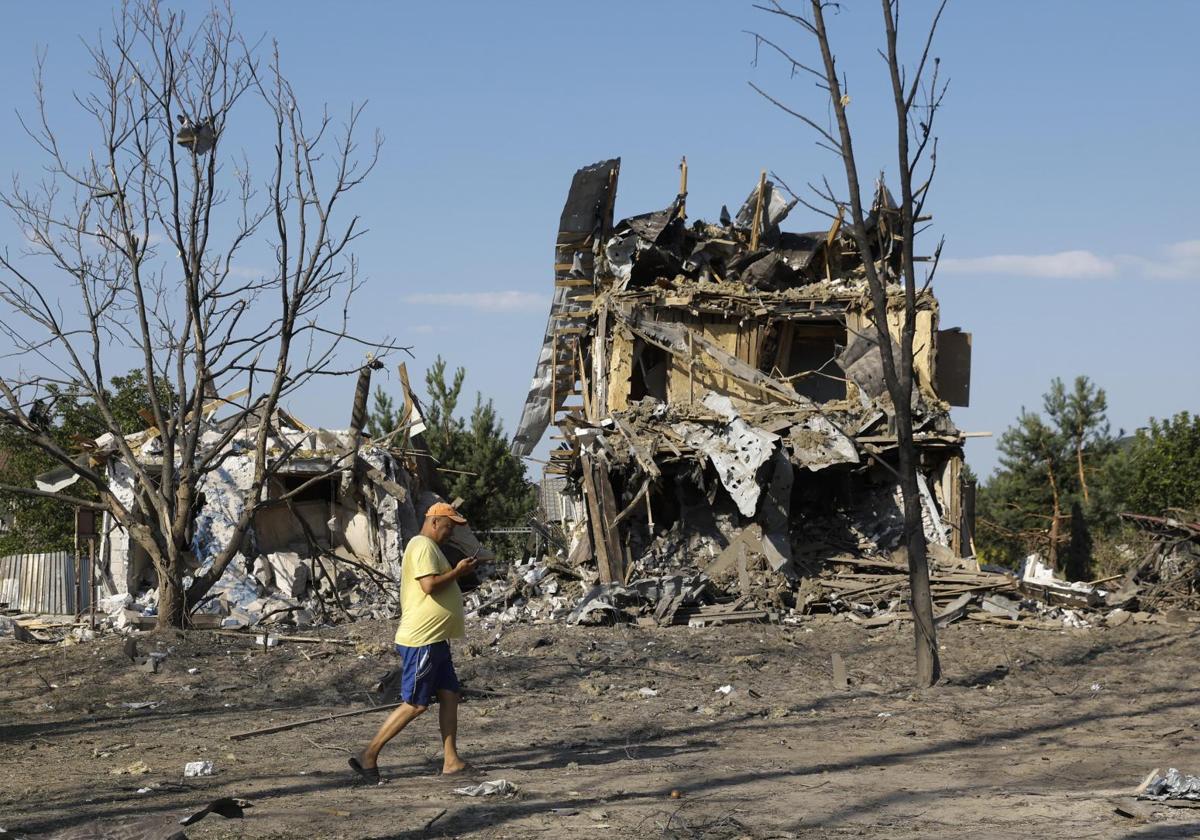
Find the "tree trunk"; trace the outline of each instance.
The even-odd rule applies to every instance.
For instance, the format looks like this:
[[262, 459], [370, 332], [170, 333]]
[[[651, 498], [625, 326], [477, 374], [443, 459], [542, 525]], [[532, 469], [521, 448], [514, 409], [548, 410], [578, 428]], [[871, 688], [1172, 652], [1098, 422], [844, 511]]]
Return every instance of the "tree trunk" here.
[[179, 564], [174, 562], [172, 570], [166, 573], [160, 570], [158, 576], [158, 610], [157, 629], [183, 628], [186, 614], [184, 602], [184, 592], [178, 572]]
[[899, 463], [904, 510], [910, 591], [910, 609], [913, 619], [916, 659], [916, 684], [918, 688], [932, 687], [941, 675], [930, 585], [927, 549], [923, 526], [921, 503], [913, 454], [911, 425], [911, 420], [898, 423]]
[[1083, 442], [1080, 438], [1076, 447], [1076, 451], [1078, 472], [1083, 498], [1085, 504], [1089, 502], [1089, 493], [1085, 475], [1083, 456]]
[[1060, 540], [1060, 534], [1059, 525], [1061, 517], [1061, 508], [1059, 492], [1053, 468], [1049, 468], [1047, 473], [1052, 492], [1053, 503], [1052, 516], [1049, 535], [1049, 560], [1051, 567], [1055, 570], [1059, 570], [1058, 557], [1058, 547]]

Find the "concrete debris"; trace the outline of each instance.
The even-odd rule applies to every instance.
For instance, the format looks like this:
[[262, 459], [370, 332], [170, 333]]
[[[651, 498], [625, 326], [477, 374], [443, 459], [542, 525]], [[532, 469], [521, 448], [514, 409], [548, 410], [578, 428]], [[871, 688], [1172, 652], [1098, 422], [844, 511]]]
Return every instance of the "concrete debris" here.
[[623, 612], [631, 617], [652, 608], [655, 619], [660, 623], [670, 623], [681, 606], [698, 603], [707, 586], [707, 578], [701, 574], [689, 579], [677, 575], [643, 579], [635, 581], [627, 586], [615, 584], [600, 584], [591, 588], [583, 597], [567, 617], [567, 623], [576, 624], [598, 610], [615, 615]]
[[204, 776], [210, 776], [214, 774], [214, 766], [212, 761], [193, 761], [185, 764], [183, 774], [185, 778], [192, 778]]

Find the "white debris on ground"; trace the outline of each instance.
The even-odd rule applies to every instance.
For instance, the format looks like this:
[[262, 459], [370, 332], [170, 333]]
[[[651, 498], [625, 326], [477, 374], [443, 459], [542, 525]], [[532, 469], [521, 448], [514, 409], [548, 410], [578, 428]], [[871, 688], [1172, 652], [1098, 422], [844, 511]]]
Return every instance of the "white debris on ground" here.
[[1170, 768], [1165, 775], [1155, 775], [1144, 787], [1138, 797], [1144, 799], [1158, 800], [1179, 799], [1200, 801], [1200, 776], [1182, 774], [1177, 768]]

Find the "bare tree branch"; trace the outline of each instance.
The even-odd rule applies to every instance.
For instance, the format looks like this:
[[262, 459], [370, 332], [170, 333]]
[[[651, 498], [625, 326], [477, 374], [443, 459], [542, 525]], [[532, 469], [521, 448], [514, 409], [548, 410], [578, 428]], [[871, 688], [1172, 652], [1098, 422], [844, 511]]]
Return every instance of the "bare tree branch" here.
[[[266, 62], [238, 33], [230, 3], [212, 7], [190, 22], [182, 11], [168, 10], [150, 0], [136, 0], [118, 8], [109, 34], [88, 46], [94, 85], [72, 97], [91, 125], [92, 152], [83, 162], [71, 162], [52, 124], [40, 53], [34, 73], [35, 116], [19, 123], [44, 157], [46, 176], [30, 188], [15, 176], [0, 200], [27, 239], [22, 254], [0, 254], [0, 354], [37, 367], [0, 376], [0, 420], [96, 489], [105, 510], [148, 552], [159, 577], [161, 623], [182, 624], [184, 606], [197, 604], [239, 551], [269, 479], [299, 444], [282, 440], [274, 420], [279, 402], [317, 377], [356, 373], [360, 365], [340, 361], [345, 344], [366, 345], [378, 356], [407, 347], [355, 337], [349, 327], [349, 305], [361, 284], [351, 247], [365, 231], [358, 217], [341, 211], [344, 200], [374, 170], [382, 139], [377, 135], [362, 154], [358, 142], [364, 105], [352, 105], [340, 127], [326, 112], [310, 127], [284, 73], [277, 45]], [[110, 490], [106, 471], [82, 464], [29, 419], [28, 408], [52, 386], [68, 388], [94, 404], [108, 432], [108, 457], [118, 459], [132, 473], [134, 510], [127, 510]], [[236, 439], [246, 437], [255, 468], [234, 533], [185, 594], [182, 590], [184, 565], [191, 552], [191, 523], [206, 476], [225, 462]], [[107, 388], [112, 366], [134, 352], [143, 381], [150, 429], [122, 428]], [[226, 129], [258, 111], [273, 122], [269, 179], [254, 177], [250, 163], [263, 157], [227, 148]], [[249, 394], [218, 427], [206, 408], [215, 396], [245, 387]], [[265, 250], [274, 257], [264, 270], [246, 270], [242, 255]], [[150, 459], [137, 449], [151, 438], [162, 452]]]

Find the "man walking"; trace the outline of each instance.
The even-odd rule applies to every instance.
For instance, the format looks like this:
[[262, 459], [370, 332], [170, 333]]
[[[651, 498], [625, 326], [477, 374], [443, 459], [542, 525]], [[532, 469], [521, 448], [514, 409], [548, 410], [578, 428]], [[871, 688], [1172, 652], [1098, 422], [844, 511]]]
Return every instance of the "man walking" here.
[[439, 724], [444, 746], [443, 774], [454, 774], [468, 767], [456, 752], [457, 712], [460, 688], [451, 658], [449, 639], [464, 637], [464, 615], [462, 594], [457, 580], [475, 569], [476, 557], [463, 558], [452, 569], [440, 548], [457, 526], [467, 522], [453, 506], [438, 502], [428, 509], [421, 532], [408, 543], [402, 561], [401, 580], [401, 621], [395, 637], [396, 650], [402, 658], [401, 705], [392, 711], [368, 746], [349, 760], [351, 768], [369, 782], [378, 783], [380, 779], [377, 761], [381, 749], [413, 720], [425, 711], [435, 694], [439, 705]]

